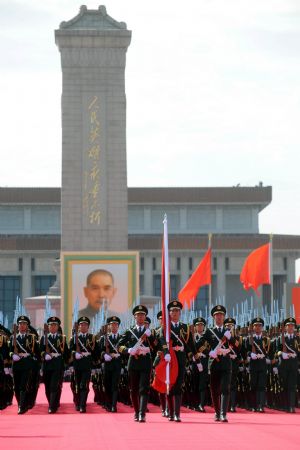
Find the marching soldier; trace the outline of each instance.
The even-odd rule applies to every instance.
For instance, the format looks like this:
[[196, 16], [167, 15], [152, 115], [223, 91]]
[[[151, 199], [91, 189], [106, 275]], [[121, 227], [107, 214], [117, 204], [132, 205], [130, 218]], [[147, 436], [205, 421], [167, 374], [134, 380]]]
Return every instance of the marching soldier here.
[[247, 354], [250, 359], [250, 389], [252, 400], [252, 410], [263, 413], [265, 404], [265, 395], [267, 380], [267, 366], [271, 361], [270, 337], [263, 336], [264, 319], [258, 317], [252, 320], [251, 324], [253, 328], [253, 334], [251, 330], [249, 335], [245, 342]]
[[10, 337], [10, 332], [4, 327], [0, 323], [0, 411], [6, 408], [10, 402], [9, 395], [10, 388], [11, 384], [9, 384], [10, 378], [9, 371], [10, 373], [9, 364], [9, 355], [8, 340]]
[[235, 329], [236, 322], [234, 318], [225, 318], [224, 324], [225, 328], [229, 330], [233, 336], [235, 336], [238, 341], [238, 346], [235, 346], [234, 351], [229, 353], [229, 356], [231, 360], [232, 366], [231, 380], [230, 389], [230, 412], [236, 412], [236, 397], [237, 393], [238, 381], [239, 369], [242, 357], [241, 352], [243, 341], [242, 337], [237, 335]]
[[[178, 366], [178, 375], [175, 384], [173, 385], [167, 398], [169, 414], [169, 421], [181, 422], [180, 413], [182, 390], [184, 382], [186, 359], [186, 354], [190, 360], [194, 357], [198, 369], [200, 372], [202, 365], [196, 351], [189, 325], [180, 322], [180, 316], [183, 305], [178, 301], [171, 301], [167, 306], [170, 316], [170, 342], [177, 358]], [[160, 341], [161, 347], [166, 350], [165, 359], [168, 363], [168, 355], [170, 360], [170, 356], [167, 350], [166, 342], [161, 329]]]
[[282, 334], [277, 341], [277, 354], [279, 358], [279, 372], [282, 382], [283, 391], [285, 399], [285, 404], [284, 406], [287, 412], [291, 413], [295, 413], [295, 408], [297, 384], [297, 380], [300, 354], [300, 338], [295, 333], [296, 321], [292, 316], [284, 321], [284, 329], [282, 330]]
[[64, 369], [64, 365], [67, 361], [69, 356], [69, 352], [66, 340], [66, 336], [59, 333], [59, 327], [61, 323], [60, 319], [57, 317], [50, 317], [45, 325], [44, 334], [40, 341], [40, 348], [43, 361], [43, 373], [46, 395], [49, 406], [48, 412], [52, 414], [56, 412], [60, 404], [60, 400], [62, 388]]
[[226, 312], [225, 306], [217, 305], [210, 310], [215, 322], [215, 327], [206, 331], [206, 337], [211, 347], [209, 354], [211, 359], [210, 374], [210, 385], [212, 401], [215, 411], [215, 421], [228, 422], [227, 415], [229, 400], [232, 366], [230, 354], [236, 354], [235, 350], [239, 345], [238, 341], [229, 330], [224, 327], [224, 323]]
[[194, 333], [194, 339], [195, 347], [201, 362], [202, 368], [200, 372], [195, 362], [193, 365], [193, 370], [196, 387], [196, 389], [199, 394], [199, 403], [195, 410], [205, 413], [205, 397], [208, 384], [208, 363], [210, 347], [208, 342], [205, 337], [205, 332], [206, 320], [201, 317], [197, 317], [193, 322], [195, 332]]
[[146, 420], [146, 412], [150, 387], [150, 379], [152, 366], [151, 355], [151, 347], [155, 342], [155, 338], [148, 327], [147, 329], [144, 324], [148, 311], [144, 305], [139, 305], [134, 308], [132, 312], [134, 316], [135, 322], [134, 326], [126, 330], [119, 340], [119, 351], [124, 354], [129, 354], [128, 366], [129, 386], [132, 404], [134, 408], [134, 421], [145, 422]]
[[120, 379], [122, 365], [121, 356], [118, 350], [118, 343], [120, 339], [120, 335], [118, 330], [121, 322], [120, 318], [116, 316], [113, 316], [107, 319], [107, 324], [110, 328], [111, 331], [101, 336], [100, 341], [100, 349], [104, 362], [104, 386], [106, 397], [106, 409], [111, 412], [116, 413], [117, 411], [118, 388]]
[[79, 318], [77, 322], [78, 328], [78, 332], [75, 332], [70, 342], [70, 347], [73, 357], [73, 362], [75, 382], [74, 384], [75, 392], [73, 391], [76, 410], [86, 414], [86, 404], [89, 391], [89, 386], [93, 364], [93, 363], [97, 356], [97, 350], [95, 336], [89, 332], [90, 319], [84, 316]]
[[30, 394], [30, 380], [33, 368], [33, 359], [38, 353], [38, 344], [35, 336], [29, 332], [30, 319], [23, 315], [18, 317], [17, 321], [18, 329], [18, 334], [15, 328], [13, 335], [10, 340], [10, 356], [12, 357], [13, 367], [13, 374], [15, 395], [18, 403], [18, 414], [25, 414], [29, 408]]

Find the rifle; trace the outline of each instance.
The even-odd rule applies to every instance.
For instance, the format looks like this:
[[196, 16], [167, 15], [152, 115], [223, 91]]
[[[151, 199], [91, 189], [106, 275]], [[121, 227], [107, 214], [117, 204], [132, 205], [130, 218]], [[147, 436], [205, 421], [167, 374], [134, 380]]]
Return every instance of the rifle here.
[[45, 349], [46, 353], [49, 353], [48, 335], [48, 325], [46, 322], [44, 325], [44, 333], [45, 345]]
[[252, 325], [249, 325], [249, 340], [251, 347], [251, 351], [252, 353], [256, 353], [255, 348], [253, 337], [253, 329]]
[[79, 353], [80, 353], [80, 349], [78, 337], [78, 325], [76, 322], [74, 326], [75, 336], [75, 342], [76, 352]]
[[283, 321], [281, 328], [281, 332], [282, 344], [282, 350], [285, 354], [287, 351], [287, 349], [285, 341], [285, 335], [284, 330], [285, 332], [284, 323]]
[[13, 327], [13, 341], [14, 353], [16, 354], [18, 353], [17, 340], [17, 331], [18, 327], [17, 324], [14, 324]]

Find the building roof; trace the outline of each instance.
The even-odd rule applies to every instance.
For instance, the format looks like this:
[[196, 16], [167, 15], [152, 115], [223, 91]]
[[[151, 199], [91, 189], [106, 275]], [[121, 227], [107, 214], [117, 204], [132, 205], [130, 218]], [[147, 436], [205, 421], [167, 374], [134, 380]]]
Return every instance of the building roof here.
[[263, 207], [267, 206], [272, 201], [272, 186], [263, 187], [259, 186], [254, 187], [156, 187], [152, 188], [134, 187], [128, 189], [128, 204], [162, 204], [166, 203], [185, 204], [221, 204], [226, 203], [230, 204], [234, 203], [241, 204], [257, 204]]
[[[212, 248], [216, 250], [252, 250], [269, 242], [269, 235], [265, 234], [216, 234], [212, 236]], [[207, 249], [208, 243], [208, 234], [204, 235], [169, 235], [168, 242], [170, 250], [203, 250]], [[156, 250], [161, 248], [162, 244], [162, 237], [157, 235], [129, 235], [129, 250]], [[300, 249], [300, 236], [296, 235], [273, 235], [273, 250], [293, 250], [299, 253]]]
[[[0, 235], [0, 251], [60, 251], [61, 239], [59, 235]], [[212, 236], [212, 247], [216, 250], [248, 250], [250, 251], [268, 242], [270, 236], [266, 234], [217, 234]], [[169, 249], [181, 251], [184, 250], [206, 250], [208, 243], [208, 237], [206, 233], [205, 235], [169, 235]], [[162, 238], [160, 235], [130, 235], [128, 241], [128, 250], [153, 251], [161, 250]], [[300, 255], [300, 236], [294, 235], [273, 235], [273, 247], [275, 251], [294, 251]]]
[[[253, 187], [128, 187], [128, 204], [134, 204], [214, 204], [258, 204], [262, 209], [270, 203], [272, 199], [272, 186], [257, 186]], [[61, 201], [61, 188], [57, 187], [42, 188], [38, 187], [33, 187], [25, 188], [21, 187], [5, 188], [0, 188], [0, 204], [47, 204], [52, 203], [59, 204]]]

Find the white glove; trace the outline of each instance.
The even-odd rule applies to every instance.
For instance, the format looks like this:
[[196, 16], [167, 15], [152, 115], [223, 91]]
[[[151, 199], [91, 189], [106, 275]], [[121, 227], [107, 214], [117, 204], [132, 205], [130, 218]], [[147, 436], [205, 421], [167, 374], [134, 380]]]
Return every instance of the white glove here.
[[237, 355], [235, 354], [230, 354], [230, 358], [233, 360], [237, 358]]
[[206, 358], [206, 355], [201, 352], [197, 354], [200, 356], [198, 357], [205, 358]]
[[238, 369], [239, 372], [243, 372], [244, 371], [244, 367], [242, 366], [241, 365]]
[[47, 361], [48, 361], [52, 359], [51, 355], [47, 353], [46, 352], [45, 359]]
[[108, 362], [112, 360], [112, 357], [108, 354], [104, 354], [104, 359], [107, 363]]
[[246, 371], [249, 375], [250, 371], [250, 367], [246, 367]]
[[199, 372], [202, 372], [203, 371], [203, 367], [201, 363], [198, 363], [197, 366]]
[[91, 371], [91, 376], [95, 376], [96, 375], [96, 371], [97, 370], [93, 369]]
[[9, 368], [5, 367], [7, 368], [4, 368], [4, 371], [5, 375], [9, 375]]
[[289, 357], [288, 353], [282, 352], [281, 355], [284, 360], [285, 360], [289, 359]]
[[232, 337], [231, 333], [228, 329], [224, 334], [224, 336], [228, 339], [226, 340], [230, 340]]
[[255, 353], [251, 352], [251, 358], [252, 360], [256, 360], [258, 357], [259, 356]]
[[217, 355], [223, 355], [223, 352], [221, 347], [219, 347], [216, 351]]
[[217, 352], [213, 350], [212, 350], [209, 352], [209, 356], [214, 359], [217, 358]]
[[291, 358], [296, 358], [297, 354], [296, 356], [296, 353], [291, 353], [289, 354]]
[[77, 352], [75, 354], [75, 359], [78, 360], [79, 360], [83, 357], [81, 353]]
[[277, 367], [273, 367], [273, 373], [274, 375], [278, 375], [278, 368]]
[[69, 370], [71, 376], [74, 372], [74, 367], [72, 366], [70, 366], [68, 370]]
[[262, 359], [265, 358], [265, 355], [261, 353], [258, 353], [257, 356], [258, 359]]
[[229, 349], [225, 348], [221, 348], [220, 351], [221, 349], [221, 353], [224, 357], [225, 356], [229, 353], [230, 353], [231, 350], [228, 348]]
[[133, 356], [134, 355], [136, 354], [137, 350], [133, 348], [129, 348], [128, 351], [129, 354]]
[[144, 333], [148, 338], [151, 334], [151, 330], [148, 328], [147, 328]]
[[113, 356], [111, 357], [116, 359], [120, 357], [121, 356], [120, 353], [114, 353], [111, 355]]
[[124, 373], [124, 368], [121, 368], [121, 370], [120, 374], [123, 375]]
[[14, 353], [12, 356], [13, 361], [15, 361], [15, 362], [20, 360], [21, 359], [19, 355]]
[[171, 356], [168, 352], [164, 357], [164, 359], [168, 364], [171, 360]]
[[269, 365], [271, 364], [271, 360], [268, 358], [266, 358], [266, 364]]

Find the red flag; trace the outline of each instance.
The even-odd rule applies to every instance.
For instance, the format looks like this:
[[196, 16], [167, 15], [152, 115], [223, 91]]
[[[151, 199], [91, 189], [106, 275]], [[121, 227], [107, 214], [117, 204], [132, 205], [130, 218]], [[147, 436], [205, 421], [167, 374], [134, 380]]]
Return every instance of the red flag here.
[[167, 364], [164, 359], [164, 355], [160, 354], [160, 360], [158, 364], [155, 368], [155, 376], [152, 385], [158, 392], [164, 393], [168, 393], [167, 390], [170, 390], [172, 386], [176, 381], [178, 373], [178, 364], [176, 355], [171, 345], [169, 345], [170, 337], [169, 312], [167, 308], [170, 298], [169, 273], [168, 244], [168, 240], [167, 219], [165, 215], [164, 224], [164, 233], [162, 249], [162, 262], [161, 285], [162, 322], [162, 324], [164, 335], [171, 357], [171, 362]]
[[259, 294], [257, 290], [260, 285], [265, 284], [270, 284], [270, 243], [268, 243], [251, 252], [245, 261], [245, 262], [240, 275], [240, 280], [246, 290], [253, 288], [258, 296]]
[[298, 284], [300, 284], [300, 275], [298, 279]]
[[294, 309], [296, 321], [297, 324], [300, 324], [300, 288], [298, 287], [293, 287], [292, 290], [292, 303], [294, 307]]
[[186, 303], [189, 308], [191, 303], [196, 297], [201, 286], [211, 284], [211, 248], [210, 246], [203, 258], [194, 272], [185, 285], [181, 290], [178, 295], [179, 300], [184, 304]]

